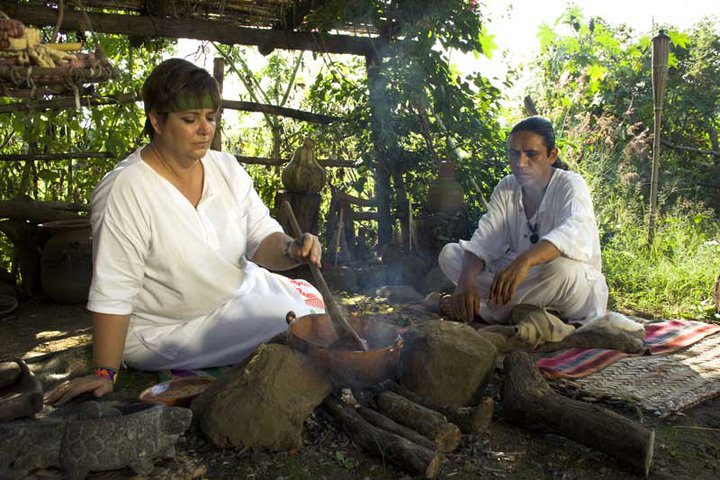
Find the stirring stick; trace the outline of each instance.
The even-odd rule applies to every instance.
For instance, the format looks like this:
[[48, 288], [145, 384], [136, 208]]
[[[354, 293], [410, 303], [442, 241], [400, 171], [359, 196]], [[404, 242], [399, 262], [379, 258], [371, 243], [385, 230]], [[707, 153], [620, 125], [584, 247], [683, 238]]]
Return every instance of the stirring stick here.
[[[332, 323], [337, 328], [350, 334], [364, 352], [369, 350], [367, 340], [361, 338], [348, 322], [339, 308], [329, 289], [322, 273], [318, 267], [312, 263], [308, 263], [312, 274], [319, 290], [322, 296]], [[292, 227], [294, 236], [299, 240], [303, 234], [292, 208], [288, 201], [284, 201], [283, 204]]]

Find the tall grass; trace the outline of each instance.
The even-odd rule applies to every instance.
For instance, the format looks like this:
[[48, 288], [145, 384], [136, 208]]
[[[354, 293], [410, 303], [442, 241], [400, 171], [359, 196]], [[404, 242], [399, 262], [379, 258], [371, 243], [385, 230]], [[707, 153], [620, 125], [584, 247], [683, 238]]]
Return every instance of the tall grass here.
[[585, 177], [593, 193], [594, 204], [600, 230], [604, 272], [610, 291], [610, 308], [647, 317], [681, 318], [720, 322], [712, 301], [713, 286], [720, 270], [720, 224], [717, 211], [710, 209], [699, 200], [686, 199], [678, 194], [676, 178], [661, 185], [659, 200], [660, 212], [652, 245], [648, 245], [647, 196], [648, 185], [646, 166], [639, 160], [635, 150], [617, 144], [583, 152], [582, 163], [572, 167]]
[[648, 246], [646, 222], [624, 225], [603, 246], [603, 267], [609, 286], [613, 309], [630, 312], [646, 316], [708, 320], [719, 320], [710, 297], [714, 282], [720, 270], [720, 227], [709, 218], [675, 212], [660, 218], [653, 244]]

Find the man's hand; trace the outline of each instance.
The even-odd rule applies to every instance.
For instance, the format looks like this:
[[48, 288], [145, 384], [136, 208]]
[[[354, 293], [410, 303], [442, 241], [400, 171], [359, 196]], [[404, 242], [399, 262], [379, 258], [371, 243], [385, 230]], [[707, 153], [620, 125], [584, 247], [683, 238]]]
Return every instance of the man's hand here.
[[113, 391], [113, 382], [109, 379], [98, 376], [94, 374], [90, 374], [85, 376], [61, 382], [45, 395], [44, 402], [49, 405], [55, 405], [59, 406], [86, 392], [92, 392], [95, 397], [99, 398]]
[[494, 305], [504, 305], [510, 302], [514, 296], [519, 285], [524, 281], [528, 274], [531, 266], [529, 262], [522, 256], [516, 259], [506, 268], [496, 273], [494, 277], [489, 291], [488, 300], [489, 304]]
[[479, 310], [480, 304], [480, 297], [477, 289], [473, 281], [469, 282], [464, 282], [460, 281], [452, 294], [453, 311], [458, 320], [466, 322], [471, 322]]
[[304, 233], [301, 237], [291, 242], [288, 248], [288, 257], [301, 263], [307, 263], [312, 264], [319, 268], [321, 267], [322, 247], [318, 237], [310, 233]]
[[515, 259], [509, 266], [495, 274], [488, 295], [488, 302], [492, 305], [507, 305], [513, 298], [519, 285], [526, 279], [531, 268], [535, 266], [549, 262], [553, 260], [561, 255], [560, 251], [549, 241], [542, 240], [538, 244], [526, 251]]

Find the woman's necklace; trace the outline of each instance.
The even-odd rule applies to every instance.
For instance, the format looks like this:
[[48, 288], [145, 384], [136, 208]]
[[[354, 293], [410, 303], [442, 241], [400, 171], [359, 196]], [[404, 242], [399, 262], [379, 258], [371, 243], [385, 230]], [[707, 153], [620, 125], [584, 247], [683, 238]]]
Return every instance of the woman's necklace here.
[[176, 173], [169, 165], [166, 161], [163, 156], [154, 144], [150, 143], [152, 149], [155, 154], [159, 159], [163, 165], [182, 186], [184, 183]]

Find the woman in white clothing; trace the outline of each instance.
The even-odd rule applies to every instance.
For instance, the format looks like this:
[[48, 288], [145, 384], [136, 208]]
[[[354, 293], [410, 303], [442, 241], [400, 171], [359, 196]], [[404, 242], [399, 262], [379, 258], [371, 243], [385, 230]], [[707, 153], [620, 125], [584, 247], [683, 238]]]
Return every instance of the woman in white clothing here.
[[144, 83], [142, 94], [147, 117], [145, 131], [151, 140], [117, 165], [98, 185], [93, 196], [91, 221], [93, 228], [93, 278], [87, 308], [92, 312], [94, 369], [91, 374], [58, 384], [46, 397], [46, 402], [61, 404], [86, 391], [100, 397], [111, 391], [121, 363], [147, 370], [174, 368], [199, 368], [234, 364], [246, 358], [258, 345], [286, 329], [285, 315], [290, 309], [301, 315], [325, 310], [319, 292], [306, 281], [289, 279], [264, 269], [285, 270], [306, 262], [320, 266], [321, 246], [316, 236], [306, 233], [297, 241], [285, 234], [253, 189], [252, 181], [233, 156], [210, 150], [221, 100], [216, 82], [206, 71], [182, 59], [170, 59], [157, 66]]
[[505, 323], [509, 321], [513, 306], [527, 304], [556, 311], [566, 321], [579, 322], [605, 314], [608, 291], [601, 269], [599, 237], [590, 194], [585, 182], [580, 175], [567, 171], [559, 160], [553, 127], [548, 120], [531, 116], [514, 126], [508, 138], [508, 156], [512, 174], [501, 180], [493, 192], [487, 213], [480, 219], [477, 229], [470, 240], [446, 245], [440, 253], [439, 263], [447, 277], [457, 285], [453, 294], [440, 300], [442, 309], [461, 320], [472, 321], [477, 314], [488, 323]]

